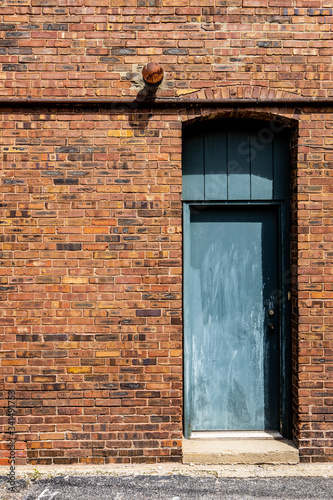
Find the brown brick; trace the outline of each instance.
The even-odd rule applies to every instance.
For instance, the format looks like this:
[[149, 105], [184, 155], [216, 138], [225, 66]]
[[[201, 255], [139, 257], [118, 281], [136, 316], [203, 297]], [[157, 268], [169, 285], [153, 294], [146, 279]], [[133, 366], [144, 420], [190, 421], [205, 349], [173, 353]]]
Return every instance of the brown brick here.
[[[0, 331], [1, 335], [0, 380], [16, 391], [20, 409], [19, 421], [27, 447], [19, 458], [32, 464], [113, 463], [155, 463], [181, 460], [182, 406], [182, 131], [189, 122], [219, 116], [268, 120], [277, 115], [295, 131], [291, 147], [292, 277], [288, 276], [292, 291], [292, 339], [293, 434], [303, 462], [333, 461], [332, 370], [333, 359], [332, 212], [332, 106], [296, 106], [289, 101], [300, 98], [333, 99], [330, 33], [333, 13], [328, 3], [299, 1], [296, 8], [287, 0], [218, 0], [214, 6], [197, 1], [181, 6], [178, 0], [144, 0], [132, 6], [121, 0], [94, 2], [83, 0], [76, 6], [59, 6], [57, 0], [10, 0], [2, 8], [0, 54], [2, 58], [0, 94], [3, 100], [22, 99], [22, 105], [6, 105], [1, 109], [0, 286]], [[164, 81], [151, 98], [205, 99], [204, 107], [137, 105], [146, 96], [141, 75], [142, 65], [151, 60], [163, 64]], [[255, 99], [255, 106], [208, 107], [208, 99]], [[86, 99], [132, 99], [132, 105], [87, 105]], [[283, 99], [287, 104], [275, 107], [260, 105], [262, 99]], [[82, 99], [82, 105], [55, 105], [54, 99]], [[30, 106], [30, 99], [50, 99], [49, 103]], [[36, 21], [39, 10], [43, 15], [43, 22]]]

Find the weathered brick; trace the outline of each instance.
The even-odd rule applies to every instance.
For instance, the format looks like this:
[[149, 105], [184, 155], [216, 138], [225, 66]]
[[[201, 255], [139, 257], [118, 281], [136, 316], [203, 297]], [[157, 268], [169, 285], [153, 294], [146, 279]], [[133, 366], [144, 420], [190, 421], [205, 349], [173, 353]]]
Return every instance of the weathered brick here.
[[28, 68], [26, 64], [17, 64], [11, 63], [13, 64], [3, 64], [2, 66], [2, 70], [5, 72], [26, 72]]
[[[292, 349], [293, 433], [302, 461], [333, 461], [332, 372], [332, 264], [332, 107], [292, 105], [289, 101], [300, 98], [333, 99], [330, 37], [333, 9], [319, 0], [291, 6], [289, 0], [221, 0], [180, 6], [176, 0], [139, 0], [134, 7], [116, 2], [82, 0], [78, 6], [61, 5], [55, 0], [12, 0], [2, 7], [0, 51], [2, 67], [0, 94], [4, 100], [23, 99], [24, 105], [2, 106], [1, 119], [2, 143], [0, 218], [0, 318], [1, 340], [0, 377], [6, 389], [15, 387], [27, 446], [25, 458], [30, 464], [148, 462], [181, 461], [182, 391], [182, 130], [192, 121], [219, 116], [269, 120], [276, 116], [295, 131], [291, 151], [291, 236], [292, 276], [287, 277], [292, 288]], [[141, 68], [149, 60], [163, 64], [164, 82], [150, 94], [143, 86]], [[204, 99], [205, 107], [153, 107], [154, 98]], [[256, 99], [255, 106], [208, 107], [208, 99]], [[87, 105], [85, 99], [131, 98], [132, 104]], [[260, 105], [262, 99], [283, 99], [287, 104], [275, 107]], [[82, 99], [82, 104], [54, 105], [54, 99]], [[29, 105], [29, 99], [49, 99], [48, 105]], [[138, 105], [142, 99], [148, 99], [144, 109]]]

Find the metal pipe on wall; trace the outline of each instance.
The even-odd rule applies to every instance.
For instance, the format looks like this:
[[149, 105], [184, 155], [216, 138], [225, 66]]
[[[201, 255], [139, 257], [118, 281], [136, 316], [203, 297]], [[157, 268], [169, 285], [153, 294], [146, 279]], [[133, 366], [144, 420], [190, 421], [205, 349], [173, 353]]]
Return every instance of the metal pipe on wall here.
[[186, 99], [176, 99], [178, 98], [162, 99], [98, 99], [85, 98], [49, 99], [44, 98], [38, 99], [30, 98], [16, 99], [0, 99], [0, 107], [43, 107], [47, 106], [51, 107], [68, 106], [105, 106], [114, 108], [114, 109], [127, 107], [133, 111], [139, 108], [165, 108], [212, 107], [216, 108], [253, 107], [316, 107], [320, 108], [327, 107], [333, 107], [333, 99], [316, 99], [308, 98], [286, 99]]

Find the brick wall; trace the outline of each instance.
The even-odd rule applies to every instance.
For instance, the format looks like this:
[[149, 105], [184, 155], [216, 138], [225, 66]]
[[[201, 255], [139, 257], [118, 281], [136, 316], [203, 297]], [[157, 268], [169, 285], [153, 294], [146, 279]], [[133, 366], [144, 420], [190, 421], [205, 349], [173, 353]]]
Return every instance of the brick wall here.
[[295, 398], [294, 403], [295, 431], [302, 461], [333, 461], [332, 434], [333, 429], [332, 368], [333, 312], [332, 277], [333, 262], [332, 243], [333, 228], [332, 181], [332, 162], [333, 158], [332, 139], [333, 113], [322, 113], [302, 114], [299, 119], [299, 138], [297, 172], [297, 227], [294, 227], [294, 245], [297, 264], [295, 271], [297, 275], [297, 303], [294, 303], [294, 376]]
[[3, 155], [1, 219], [2, 265], [0, 269], [2, 310], [0, 321], [2, 337], [2, 372], [9, 387], [15, 387], [18, 400], [17, 429], [22, 430], [21, 439], [27, 443], [29, 461], [64, 463], [116, 461], [171, 460], [178, 459], [181, 434], [181, 275], [180, 132], [179, 117], [153, 116], [149, 130], [133, 130], [125, 118], [98, 109], [92, 112], [45, 110], [28, 113], [20, 110], [3, 114], [2, 129], [7, 131]]
[[[180, 460], [182, 429], [182, 335], [181, 134], [182, 122], [205, 116], [234, 113], [234, 109], [146, 109], [105, 106], [35, 106], [15, 107], [2, 103], [0, 110], [1, 180], [0, 209], [0, 261], [1, 407], [0, 424], [5, 431], [6, 422], [7, 390], [15, 388], [17, 399], [17, 426], [20, 455], [27, 453], [29, 463], [127, 462]], [[150, 59], [162, 64], [166, 75], [157, 97], [288, 99], [301, 97], [332, 98], [332, 10], [331, 1], [273, 0], [184, 0], [82, 0], [74, 3], [51, 0], [8, 0], [0, 5], [0, 98], [135, 98], [143, 88], [141, 69]], [[294, 435], [303, 461], [333, 460], [332, 303], [332, 138], [333, 108], [252, 108], [246, 113], [284, 116], [298, 123], [294, 152], [292, 253], [293, 261], [293, 378]], [[0, 458], [5, 464], [7, 452], [4, 448]]]

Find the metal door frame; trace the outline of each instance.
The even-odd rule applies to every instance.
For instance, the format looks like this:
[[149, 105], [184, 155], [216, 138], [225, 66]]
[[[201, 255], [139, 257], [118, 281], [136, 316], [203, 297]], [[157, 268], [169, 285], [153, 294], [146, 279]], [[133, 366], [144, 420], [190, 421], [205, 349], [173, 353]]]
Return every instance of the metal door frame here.
[[[291, 302], [290, 298], [291, 282], [291, 272], [290, 265], [291, 261], [290, 250], [290, 212], [289, 201], [280, 200], [282, 201], [257, 202], [219, 201], [189, 201], [183, 202], [183, 264], [188, 257], [190, 249], [186, 242], [190, 241], [188, 232], [190, 227], [189, 217], [190, 215], [190, 207], [201, 206], [213, 207], [216, 206], [224, 206], [227, 208], [244, 208], [248, 207], [255, 208], [276, 207], [278, 220], [279, 289], [281, 293], [280, 312], [279, 310], [281, 327], [280, 336], [280, 408], [279, 413], [280, 427], [279, 431], [284, 438], [291, 438], [292, 427], [291, 410], [292, 405], [291, 390]], [[189, 438], [191, 433], [190, 424], [190, 416], [186, 414], [190, 405], [186, 405], [187, 398], [185, 382], [185, 361], [183, 356], [183, 394], [184, 398], [183, 405], [183, 426], [185, 438]], [[185, 341], [185, 321], [186, 323], [184, 303], [185, 298], [184, 283], [184, 264], [183, 267], [183, 353], [185, 353], [184, 345]]]

